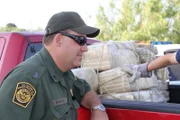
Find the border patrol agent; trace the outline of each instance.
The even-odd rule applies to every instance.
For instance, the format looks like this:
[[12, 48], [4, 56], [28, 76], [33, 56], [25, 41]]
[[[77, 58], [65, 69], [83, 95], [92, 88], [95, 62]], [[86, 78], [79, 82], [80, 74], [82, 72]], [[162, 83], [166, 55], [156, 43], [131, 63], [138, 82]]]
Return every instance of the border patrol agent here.
[[92, 27], [86, 25], [78, 13], [74, 12], [66, 11], [68, 12], [61, 12], [53, 15], [50, 19], [45, 30], [45, 35], [43, 41], [43, 48], [37, 53], [33, 56], [27, 60], [23, 62], [13, 69], [4, 79], [1, 85], [0, 90], [0, 120], [65, 120], [77, 120], [77, 110], [80, 104], [81, 105], [92, 110], [91, 119], [108, 120], [108, 117], [106, 113], [105, 108], [102, 104], [98, 97], [86, 81], [75, 77], [71, 71], [72, 68], [80, 66], [81, 61], [82, 59], [83, 53], [87, 51], [86, 41], [87, 41], [86, 37], [96, 37], [99, 33], [99, 29]]

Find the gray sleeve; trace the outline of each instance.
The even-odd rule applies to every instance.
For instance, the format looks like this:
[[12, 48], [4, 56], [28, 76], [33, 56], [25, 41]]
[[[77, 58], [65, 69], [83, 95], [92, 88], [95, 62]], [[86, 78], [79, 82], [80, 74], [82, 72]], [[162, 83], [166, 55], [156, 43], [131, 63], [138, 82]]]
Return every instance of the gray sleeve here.
[[176, 53], [176, 59], [179, 64], [180, 62], [180, 48]]

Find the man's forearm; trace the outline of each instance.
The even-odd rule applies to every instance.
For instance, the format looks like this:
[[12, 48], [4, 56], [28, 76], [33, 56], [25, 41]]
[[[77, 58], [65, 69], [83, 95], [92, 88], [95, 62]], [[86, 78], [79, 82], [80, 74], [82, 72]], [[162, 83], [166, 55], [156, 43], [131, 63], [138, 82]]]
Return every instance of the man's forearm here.
[[96, 93], [92, 90], [91, 90], [87, 93], [86, 94], [81, 102], [82, 105], [87, 108], [91, 109], [92, 111], [91, 114], [91, 120], [108, 120], [108, 116], [106, 112], [107, 111], [99, 110], [101, 109], [96, 109], [92, 110], [93, 107], [98, 106], [96, 105], [100, 105], [102, 104], [99, 98]]
[[101, 102], [99, 98], [96, 93], [92, 90], [91, 90], [87, 93], [86, 94], [82, 100], [81, 103], [83, 106], [90, 109], [94, 106], [101, 104]]

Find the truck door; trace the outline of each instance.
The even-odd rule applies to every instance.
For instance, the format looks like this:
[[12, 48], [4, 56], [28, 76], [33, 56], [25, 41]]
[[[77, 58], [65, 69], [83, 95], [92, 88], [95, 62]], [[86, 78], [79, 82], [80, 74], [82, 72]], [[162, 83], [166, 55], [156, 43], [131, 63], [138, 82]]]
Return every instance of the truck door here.
[[0, 37], [0, 61], [1, 59], [5, 45], [5, 38]]

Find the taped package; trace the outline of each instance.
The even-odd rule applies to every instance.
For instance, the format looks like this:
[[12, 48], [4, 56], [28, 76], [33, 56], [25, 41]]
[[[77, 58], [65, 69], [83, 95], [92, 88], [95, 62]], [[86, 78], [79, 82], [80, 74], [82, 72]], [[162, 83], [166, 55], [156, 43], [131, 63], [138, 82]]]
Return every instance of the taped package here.
[[158, 90], [154, 88], [151, 90], [152, 89], [148, 90], [144, 90], [131, 92], [118, 93], [108, 94], [103, 94], [98, 96], [102, 99], [112, 99], [127, 100], [141, 101], [152, 102], [167, 102], [169, 100], [169, 96], [167, 91]]
[[132, 41], [123, 42], [107, 41], [109, 42], [104, 42], [91, 45], [88, 46], [88, 51], [83, 54], [83, 58], [81, 62], [81, 67], [84, 68], [92, 68], [99, 71], [109, 70], [113, 68], [120, 67], [125, 64], [138, 64], [139, 62], [139, 58], [135, 50], [136, 48], [136, 44]]
[[76, 77], [83, 79], [87, 81], [91, 87], [91, 89], [95, 91], [96, 93], [98, 89], [98, 81], [96, 73], [94, 69], [88, 68], [75, 68], [77, 69], [73, 69], [71, 70]]
[[129, 74], [128, 73], [123, 71], [120, 67], [118, 67], [113, 69], [101, 72], [98, 74], [99, 86], [99, 93], [101, 94], [114, 93], [118, 93], [134, 91], [148, 89], [154, 87], [155, 87], [159, 84], [158, 83], [156, 76], [154, 75], [150, 78], [141, 78], [133, 79], [132, 81], [133, 76]]

